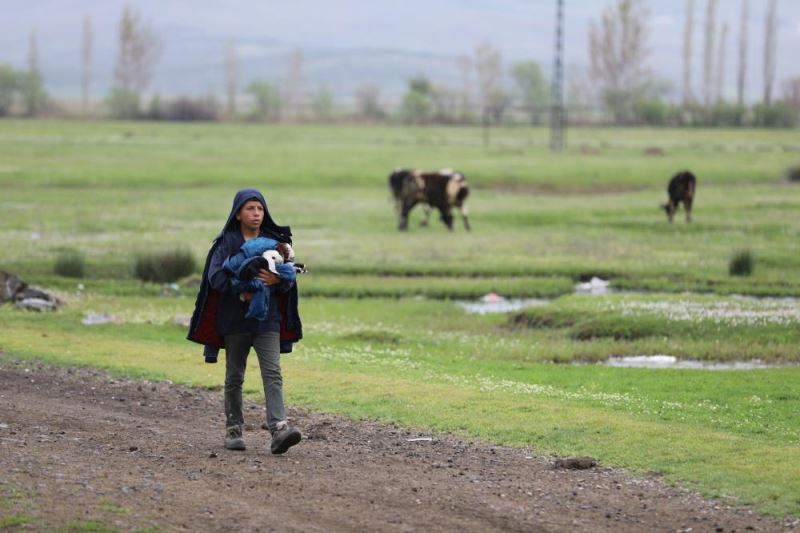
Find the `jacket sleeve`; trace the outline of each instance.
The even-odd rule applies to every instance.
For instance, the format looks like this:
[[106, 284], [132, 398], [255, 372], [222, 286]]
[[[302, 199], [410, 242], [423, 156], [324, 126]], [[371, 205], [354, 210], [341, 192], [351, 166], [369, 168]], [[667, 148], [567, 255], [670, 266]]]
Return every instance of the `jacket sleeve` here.
[[209, 265], [208, 278], [211, 287], [218, 292], [226, 292], [230, 287], [230, 274], [224, 270], [223, 265], [225, 261], [230, 253], [225, 243], [221, 243], [216, 249], [212, 257]]
[[277, 265], [277, 268], [279, 276], [279, 283], [276, 285], [275, 290], [280, 293], [286, 293], [294, 286], [296, 278], [296, 272], [292, 263], [288, 263]]
[[240, 251], [235, 254], [231, 255], [224, 260], [221, 267], [228, 275], [233, 276], [238, 276], [247, 258], [246, 257], [244, 252], [240, 250]]

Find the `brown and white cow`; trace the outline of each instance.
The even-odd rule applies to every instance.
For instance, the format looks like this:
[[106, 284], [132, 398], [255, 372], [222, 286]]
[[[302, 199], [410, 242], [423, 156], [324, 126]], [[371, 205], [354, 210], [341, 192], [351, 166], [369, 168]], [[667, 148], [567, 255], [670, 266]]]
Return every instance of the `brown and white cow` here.
[[696, 177], [689, 171], [682, 171], [672, 177], [668, 185], [668, 189], [669, 201], [661, 206], [666, 212], [669, 222], [673, 223], [674, 215], [680, 203], [682, 202], [685, 210], [687, 223], [692, 221], [691, 214], [693, 200], [696, 190]]
[[395, 201], [395, 206], [399, 216], [399, 230], [406, 230], [408, 226], [408, 215], [412, 208], [418, 204], [422, 204], [424, 212], [423, 226], [428, 224], [431, 209], [435, 208], [439, 210], [441, 220], [449, 230], [453, 229], [452, 207], [459, 209], [466, 230], [470, 230], [468, 218], [468, 210], [465, 203], [469, 193], [469, 187], [463, 174], [449, 169], [445, 169], [435, 172], [425, 172], [407, 169], [396, 169], [389, 175], [389, 185]]

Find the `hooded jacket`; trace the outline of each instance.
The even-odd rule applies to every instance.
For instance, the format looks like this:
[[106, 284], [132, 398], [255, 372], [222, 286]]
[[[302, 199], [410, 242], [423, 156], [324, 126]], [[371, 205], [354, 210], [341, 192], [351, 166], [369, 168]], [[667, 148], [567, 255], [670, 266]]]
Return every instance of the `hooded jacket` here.
[[[261, 235], [274, 240], [291, 244], [291, 230], [289, 226], [280, 226], [275, 223], [269, 212], [263, 195], [256, 189], [244, 189], [237, 192], [228, 218], [222, 230], [214, 239], [206, 259], [202, 279], [188, 333], [187, 339], [205, 346], [204, 353], [206, 362], [216, 363], [219, 349], [224, 347], [224, 335], [228, 333], [233, 322], [244, 320], [244, 312], [235, 289], [230, 282], [229, 275], [222, 270], [219, 265], [212, 265], [212, 260], [219, 249], [226, 256], [238, 251], [244, 240], [236, 215], [244, 204], [249, 200], [259, 200], [264, 210], [264, 217], [261, 226]], [[302, 339], [302, 326], [298, 309], [298, 292], [296, 283], [282, 281], [276, 291], [277, 307], [280, 317], [280, 353], [291, 353], [293, 343]], [[241, 311], [242, 317], [237, 317]]]

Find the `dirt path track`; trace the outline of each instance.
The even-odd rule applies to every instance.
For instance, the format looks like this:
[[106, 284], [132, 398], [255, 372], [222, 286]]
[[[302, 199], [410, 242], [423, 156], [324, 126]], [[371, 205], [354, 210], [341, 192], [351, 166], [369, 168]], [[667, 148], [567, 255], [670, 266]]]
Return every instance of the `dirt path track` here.
[[[551, 459], [531, 456], [522, 450], [466, 442], [444, 435], [420, 435], [395, 427], [292, 410], [293, 423], [302, 429], [307, 439], [284, 456], [272, 456], [268, 450], [268, 433], [258, 428], [264, 415], [261, 406], [247, 405], [247, 452], [230, 452], [223, 449], [222, 399], [219, 392], [183, 388], [171, 384], [113, 379], [101, 372], [87, 369], [60, 369], [11, 361], [0, 353], [0, 517], [22, 514], [34, 519], [16, 530], [60, 529], [77, 520], [102, 522], [107, 528], [125, 531], [150, 528], [166, 531], [615, 531], [796, 531], [797, 522], [771, 520], [744, 510], [734, 510], [663, 485], [657, 478], [635, 479], [618, 470], [601, 467], [585, 471], [555, 470]], [[432, 436], [432, 441], [409, 442], [409, 438]]]

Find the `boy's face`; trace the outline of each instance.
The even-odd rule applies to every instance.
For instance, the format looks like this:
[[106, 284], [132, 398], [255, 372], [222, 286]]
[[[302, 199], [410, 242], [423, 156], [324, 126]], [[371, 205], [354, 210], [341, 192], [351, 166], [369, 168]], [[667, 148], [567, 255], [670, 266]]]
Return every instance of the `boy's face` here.
[[240, 221], [241, 226], [243, 230], [254, 231], [258, 231], [264, 218], [264, 210], [262, 204], [257, 200], [248, 200], [240, 209], [235, 218]]

